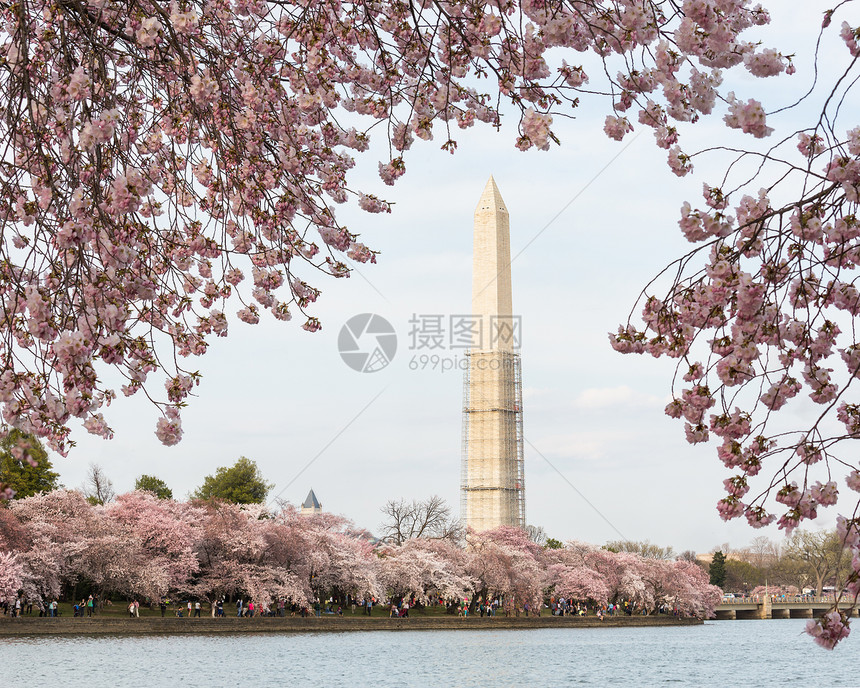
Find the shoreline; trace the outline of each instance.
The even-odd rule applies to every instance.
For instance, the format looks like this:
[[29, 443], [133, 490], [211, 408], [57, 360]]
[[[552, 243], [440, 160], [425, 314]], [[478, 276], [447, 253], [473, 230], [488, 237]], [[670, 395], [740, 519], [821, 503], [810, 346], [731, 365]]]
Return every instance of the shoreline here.
[[694, 626], [703, 624], [703, 620], [668, 617], [631, 616], [605, 617], [602, 622], [596, 617], [476, 617], [471, 618], [417, 617], [404, 619], [339, 617], [333, 618], [302, 617], [216, 618], [207, 617], [193, 618], [103, 618], [0, 618], [0, 637], [120, 635], [240, 634], [317, 633], [374, 631], [493, 630], [524, 630], [548, 628], [600, 628], [679, 626]]

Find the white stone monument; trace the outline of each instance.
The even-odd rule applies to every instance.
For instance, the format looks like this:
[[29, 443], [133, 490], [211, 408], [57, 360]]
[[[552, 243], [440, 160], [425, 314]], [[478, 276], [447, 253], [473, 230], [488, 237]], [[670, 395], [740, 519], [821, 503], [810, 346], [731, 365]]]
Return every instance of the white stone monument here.
[[518, 349], [519, 319], [513, 316], [511, 283], [509, 214], [494, 179], [490, 177], [476, 208], [474, 219], [472, 314], [472, 346], [469, 352], [464, 390], [463, 449], [461, 484], [461, 516], [465, 524], [478, 532], [502, 525], [525, 527], [521, 373]]

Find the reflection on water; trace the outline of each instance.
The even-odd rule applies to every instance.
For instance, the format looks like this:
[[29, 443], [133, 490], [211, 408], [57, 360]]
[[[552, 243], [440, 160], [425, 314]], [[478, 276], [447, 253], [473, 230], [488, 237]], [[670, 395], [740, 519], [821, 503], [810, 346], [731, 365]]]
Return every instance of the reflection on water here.
[[0, 686], [37, 686], [136, 688], [152, 686], [270, 687], [290, 685], [337, 686], [527, 686], [535, 688], [571, 685], [614, 685], [781, 686], [801, 681], [819, 686], [860, 685], [860, 641], [851, 637], [832, 653], [816, 647], [803, 632], [803, 620], [715, 621], [698, 627], [658, 628], [541, 629], [522, 631], [418, 631], [272, 635], [39, 638], [0, 639]]

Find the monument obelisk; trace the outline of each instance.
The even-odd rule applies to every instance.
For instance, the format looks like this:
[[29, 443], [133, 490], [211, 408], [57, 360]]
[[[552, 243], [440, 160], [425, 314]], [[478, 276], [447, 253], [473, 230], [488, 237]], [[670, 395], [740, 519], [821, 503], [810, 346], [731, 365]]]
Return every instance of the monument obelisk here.
[[461, 484], [461, 516], [465, 524], [478, 532], [502, 525], [525, 527], [520, 358], [518, 353], [519, 323], [513, 316], [511, 283], [509, 214], [495, 181], [491, 175], [479, 200], [474, 217], [472, 312], [472, 346], [468, 354], [464, 389], [463, 450]]

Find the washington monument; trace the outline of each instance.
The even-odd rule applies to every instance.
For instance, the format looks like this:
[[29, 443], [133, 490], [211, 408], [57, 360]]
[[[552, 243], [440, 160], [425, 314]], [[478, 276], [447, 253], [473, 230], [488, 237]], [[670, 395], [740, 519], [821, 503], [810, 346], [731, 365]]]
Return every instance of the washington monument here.
[[464, 389], [463, 448], [461, 484], [461, 516], [465, 524], [478, 532], [502, 525], [525, 527], [522, 424], [522, 394], [519, 353], [519, 319], [513, 316], [512, 305], [509, 214], [494, 179], [490, 177], [477, 205], [474, 217], [473, 274], [471, 319], [472, 345], [469, 351]]

